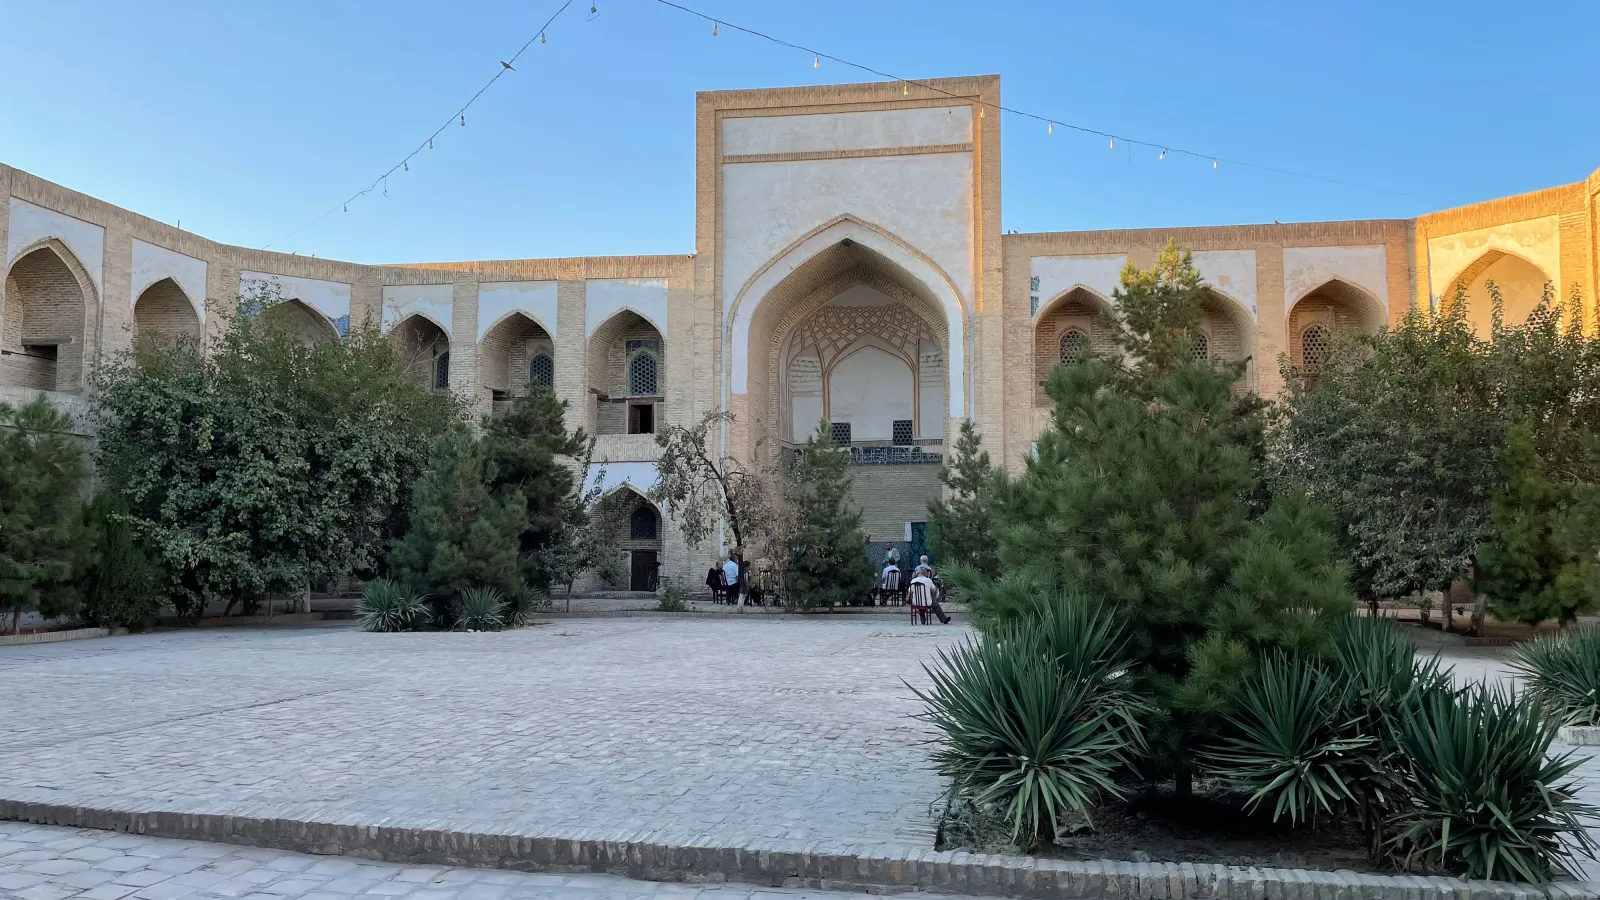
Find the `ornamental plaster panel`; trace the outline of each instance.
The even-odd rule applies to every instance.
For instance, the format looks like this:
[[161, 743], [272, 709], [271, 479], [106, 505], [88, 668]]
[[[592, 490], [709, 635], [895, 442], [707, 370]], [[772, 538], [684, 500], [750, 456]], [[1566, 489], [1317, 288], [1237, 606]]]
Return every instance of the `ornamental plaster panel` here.
[[1054, 299], [1079, 286], [1086, 287], [1109, 300], [1120, 284], [1120, 274], [1127, 261], [1127, 254], [1107, 254], [1082, 256], [1034, 257], [1030, 258], [1030, 314], [1034, 319]]
[[622, 278], [618, 279], [590, 279], [585, 282], [586, 302], [586, 337], [592, 337], [596, 329], [617, 313], [625, 309], [634, 312], [651, 323], [664, 339], [667, 334], [668, 314], [668, 281], [662, 278]]
[[1247, 310], [1253, 319], [1257, 317], [1256, 255], [1254, 250], [1211, 250], [1193, 252], [1194, 266], [1209, 286], [1237, 302]]
[[[241, 271], [240, 276], [240, 293], [244, 294], [253, 286], [276, 282], [283, 300], [297, 300], [326, 317], [340, 335], [347, 334], [351, 315], [351, 298], [352, 288], [351, 284], [324, 280], [247, 271]], [[388, 330], [389, 325], [386, 321], [384, 331]]]
[[722, 120], [722, 152], [728, 156], [863, 150], [941, 146], [966, 143], [972, 141], [972, 109], [970, 105], [778, 116], [727, 117]]
[[453, 304], [454, 284], [386, 285], [382, 291], [382, 310], [381, 329], [385, 334], [409, 316], [420, 315], [430, 320], [448, 336], [453, 334]]
[[1561, 285], [1560, 256], [1560, 217], [1554, 215], [1545, 217], [1508, 223], [1456, 234], [1430, 238], [1427, 243], [1430, 292], [1435, 298], [1446, 294], [1452, 281], [1487, 252], [1493, 250], [1520, 257], [1541, 269], [1553, 284]]
[[28, 248], [46, 239], [57, 238], [71, 250], [94, 283], [97, 295], [104, 297], [103, 277], [105, 246], [105, 231], [100, 226], [12, 197], [10, 201], [6, 265], [7, 269]]
[[191, 304], [200, 322], [205, 322], [206, 278], [207, 269], [205, 261], [133, 238], [131, 255], [132, 267], [129, 298], [131, 310], [137, 303], [138, 299], [149, 286], [169, 277], [179, 286]]
[[1283, 250], [1285, 297], [1287, 307], [1291, 307], [1308, 293], [1332, 279], [1337, 278], [1360, 288], [1379, 300], [1384, 310], [1388, 310], [1389, 300], [1386, 251], [1382, 245], [1360, 246], [1290, 247]]
[[512, 312], [520, 312], [539, 324], [554, 341], [558, 335], [558, 283], [554, 281], [525, 281], [521, 282], [480, 282], [478, 301], [478, 324], [477, 339], [480, 343], [492, 328]]

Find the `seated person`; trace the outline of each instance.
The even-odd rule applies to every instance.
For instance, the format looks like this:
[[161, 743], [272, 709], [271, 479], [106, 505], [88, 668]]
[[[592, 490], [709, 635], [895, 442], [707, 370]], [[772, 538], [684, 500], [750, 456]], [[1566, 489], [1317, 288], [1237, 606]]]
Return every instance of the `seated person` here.
[[903, 585], [902, 572], [892, 559], [883, 569], [879, 578], [876, 592], [881, 602], [887, 602], [887, 598], [898, 595]]

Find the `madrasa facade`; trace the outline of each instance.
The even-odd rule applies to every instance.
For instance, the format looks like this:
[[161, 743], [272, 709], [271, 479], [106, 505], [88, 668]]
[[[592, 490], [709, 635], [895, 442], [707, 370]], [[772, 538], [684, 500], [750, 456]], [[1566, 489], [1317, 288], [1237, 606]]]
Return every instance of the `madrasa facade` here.
[[682, 254], [366, 265], [223, 245], [0, 164], [0, 243], [6, 250], [0, 309], [0, 399], [23, 400], [43, 391], [64, 408], [82, 414], [95, 370], [144, 336], [204, 338], [221, 328], [240, 298], [271, 284], [282, 302], [268, 310], [310, 340], [336, 340], [354, 322], [374, 322], [417, 359], [431, 388], [456, 392], [486, 416], [531, 384], [549, 385], [568, 405], [568, 423], [597, 436], [595, 456], [611, 489], [632, 492], [624, 553], [631, 587], [644, 588], [655, 569], [695, 585], [719, 548], [689, 548], [647, 496], [655, 482], [656, 431], [726, 409], [735, 418], [716, 438], [730, 453], [749, 460], [796, 446], [824, 419], [853, 460], [854, 495], [873, 546], [917, 553], [928, 502], [940, 493], [939, 464], [962, 419], [973, 420], [993, 457], [1016, 472], [1050, 417], [1042, 384], [1049, 367], [1108, 341], [1100, 322], [1125, 263], [1148, 267], [1169, 239], [1190, 250], [1209, 288], [1197, 354], [1245, 362], [1245, 387], [1271, 397], [1282, 388], [1279, 359], [1313, 365], [1339, 331], [1372, 331], [1465, 285], [1474, 321], [1487, 328], [1486, 281], [1502, 288], [1508, 322], [1527, 316], [1548, 284], [1593, 302], [1600, 273], [1600, 171], [1579, 182], [1406, 219], [1007, 234], [1001, 231], [999, 77], [985, 76], [931, 81], [709, 92], [696, 96], [695, 245]]

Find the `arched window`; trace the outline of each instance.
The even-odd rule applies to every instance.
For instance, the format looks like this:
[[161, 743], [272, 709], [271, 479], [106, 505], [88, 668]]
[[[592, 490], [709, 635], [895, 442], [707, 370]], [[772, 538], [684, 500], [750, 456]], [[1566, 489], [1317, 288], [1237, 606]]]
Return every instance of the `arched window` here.
[[1209, 359], [1209, 339], [1207, 334], [1202, 331], [1196, 331], [1192, 339], [1191, 346], [1191, 352], [1194, 359], [1198, 361], [1205, 361]]
[[648, 351], [639, 351], [632, 358], [629, 365], [629, 393], [635, 396], [653, 396], [658, 394], [658, 363], [655, 355]]
[[1087, 343], [1086, 334], [1077, 328], [1071, 328], [1061, 335], [1060, 342], [1060, 361], [1064, 364], [1074, 364], [1079, 362], [1083, 359]]
[[1307, 372], [1316, 372], [1327, 362], [1332, 346], [1332, 335], [1327, 327], [1319, 323], [1313, 323], [1302, 332], [1301, 343], [1301, 358], [1302, 368]]
[[630, 519], [630, 539], [638, 541], [655, 541], [658, 536], [658, 519], [654, 510], [649, 506], [642, 503], [633, 510]]
[[433, 365], [433, 390], [443, 390], [449, 388], [449, 367], [450, 351], [444, 351], [435, 358]]
[[554, 374], [552, 357], [547, 354], [538, 354], [531, 359], [529, 367], [529, 380], [532, 385], [539, 387], [552, 388]]

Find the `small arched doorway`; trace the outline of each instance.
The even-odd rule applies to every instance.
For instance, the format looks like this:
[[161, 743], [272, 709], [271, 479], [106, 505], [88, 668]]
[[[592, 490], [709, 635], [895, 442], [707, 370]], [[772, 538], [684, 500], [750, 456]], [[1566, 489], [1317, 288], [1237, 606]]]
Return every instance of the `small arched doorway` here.
[[389, 338], [397, 348], [413, 373], [429, 390], [442, 391], [450, 389], [450, 347], [449, 338], [441, 327], [423, 315], [413, 314], [403, 320], [390, 331]]
[[626, 556], [629, 591], [654, 591], [659, 587], [663, 534], [662, 517], [654, 504], [631, 488], [626, 488], [628, 494], [627, 523], [621, 548]]
[[0, 313], [0, 384], [28, 389], [72, 393], [80, 392], [84, 378], [86, 322], [94, 300], [88, 275], [62, 242], [51, 240], [21, 256], [6, 273], [4, 303]]
[[299, 300], [290, 298], [282, 300], [265, 309], [260, 315], [260, 321], [270, 327], [278, 329], [308, 344], [315, 344], [339, 339], [339, 334], [334, 324], [321, 313]]
[[134, 306], [133, 336], [135, 345], [172, 345], [183, 341], [198, 342], [201, 335], [201, 323], [189, 298], [172, 278], [164, 278], [152, 284], [141, 293]]

